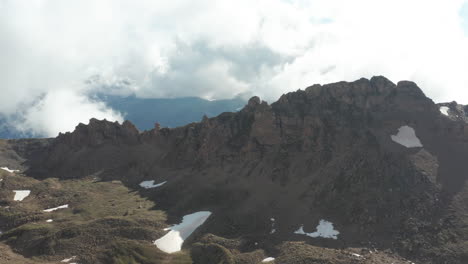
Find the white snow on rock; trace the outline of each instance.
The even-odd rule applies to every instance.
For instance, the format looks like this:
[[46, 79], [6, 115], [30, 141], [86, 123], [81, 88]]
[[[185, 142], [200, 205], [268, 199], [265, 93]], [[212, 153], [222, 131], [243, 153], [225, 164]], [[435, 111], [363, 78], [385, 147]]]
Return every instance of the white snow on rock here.
[[[66, 259], [62, 260], [61, 262], [65, 263], [69, 263], [71, 261], [76, 259], [76, 256], [73, 256], [73, 257]], [[74, 264], [72, 263], [71, 263], [69, 264]]]
[[270, 234], [274, 234], [276, 232], [275, 223], [275, 218], [270, 218], [271, 224], [271, 229]]
[[391, 139], [395, 142], [404, 146], [408, 148], [421, 147], [423, 147], [422, 143], [416, 135], [415, 131], [412, 127], [406, 126], [402, 126], [401, 128], [400, 126], [398, 133], [395, 135], [391, 135]]
[[276, 259], [272, 257], [268, 257], [264, 259], [263, 258], [262, 263], [270, 262], [275, 260]]
[[439, 109], [442, 114], [446, 116], [449, 116], [449, 112], [447, 111], [449, 111], [449, 107], [443, 106], [441, 107], [439, 108], [441, 109]]
[[19, 172], [19, 170], [14, 170], [10, 169], [7, 167], [1, 167], [0, 169], [4, 170], [11, 173]]
[[304, 235], [315, 238], [319, 237], [337, 239], [338, 234], [339, 236], [339, 231], [335, 230], [334, 231], [333, 223], [329, 222], [325, 220], [320, 220], [319, 224], [317, 227], [317, 231], [312, 233], [308, 233], [304, 232], [303, 227], [303, 225], [297, 230], [293, 233], [297, 234]]
[[154, 242], [155, 245], [162, 251], [168, 253], [172, 253], [180, 251], [185, 239], [189, 237], [194, 231], [206, 221], [211, 214], [211, 212], [207, 211], [198, 212], [184, 216], [181, 223], [164, 230], [170, 230], [167, 234]]
[[157, 184], [156, 185], [154, 180], [150, 180], [152, 181], [144, 181], [139, 184], [141, 187], [147, 189], [159, 187], [165, 184], [167, 181], [162, 182]]
[[64, 205], [53, 208], [42, 210], [45, 212], [50, 212], [55, 211], [59, 209], [63, 209], [68, 208], [68, 204], [67, 204], [65, 205]]
[[13, 190], [14, 193], [15, 191], [14, 201], [21, 201], [23, 200], [30, 195], [31, 191], [29, 190]]
[[46, 220], [47, 223], [49, 223], [53, 222], [53, 219], [50, 219]]

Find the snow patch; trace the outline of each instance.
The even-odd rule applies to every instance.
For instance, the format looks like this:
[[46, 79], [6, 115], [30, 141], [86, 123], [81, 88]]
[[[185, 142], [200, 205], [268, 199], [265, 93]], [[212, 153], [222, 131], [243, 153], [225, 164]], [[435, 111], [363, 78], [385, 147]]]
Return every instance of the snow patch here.
[[154, 242], [157, 247], [164, 252], [168, 253], [172, 253], [180, 251], [185, 239], [189, 237], [194, 231], [206, 221], [211, 214], [211, 212], [207, 211], [198, 212], [184, 216], [181, 223], [164, 230], [170, 230], [167, 234]]
[[271, 229], [270, 234], [274, 234], [276, 231], [275, 222], [275, 218], [270, 218], [271, 224]]
[[42, 210], [45, 212], [50, 212], [55, 211], [59, 209], [63, 209], [68, 208], [68, 204], [67, 204], [65, 205], [64, 205], [53, 208]]
[[157, 184], [156, 185], [154, 180], [150, 180], [152, 181], [144, 181], [139, 184], [141, 187], [147, 189], [159, 187], [165, 184], [167, 181], [162, 182]]
[[53, 219], [50, 219], [46, 220], [47, 223], [49, 223], [53, 222]]
[[445, 106], [441, 106], [443, 107], [439, 107], [441, 108], [439, 109], [442, 114], [446, 116], [449, 116], [449, 112], [447, 111], [449, 111], [449, 107]]
[[14, 193], [15, 191], [14, 201], [21, 201], [23, 200], [30, 195], [31, 191], [29, 190], [13, 190]]
[[[76, 256], [72, 256], [71, 258], [65, 259], [60, 262], [66, 263], [69, 263], [69, 262], [76, 259]], [[70, 264], [74, 264], [72, 263], [70, 263]]]
[[262, 263], [270, 262], [275, 260], [276, 259], [272, 257], [268, 257], [264, 259], [263, 258]]
[[404, 126], [400, 127], [398, 132], [397, 135], [391, 135], [391, 139], [395, 142], [404, 146], [408, 148], [421, 147], [423, 147], [422, 143], [416, 135], [415, 130], [411, 127], [407, 126]]
[[293, 233], [297, 234], [304, 235], [315, 238], [319, 237], [337, 239], [338, 234], [339, 236], [339, 231], [335, 230], [334, 231], [333, 223], [329, 222], [325, 220], [320, 220], [319, 224], [317, 227], [317, 231], [312, 233], [308, 233], [304, 232], [303, 227], [303, 225], [297, 230]]
[[0, 169], [4, 170], [11, 173], [19, 172], [19, 170], [14, 170], [10, 169], [7, 167], [1, 167]]

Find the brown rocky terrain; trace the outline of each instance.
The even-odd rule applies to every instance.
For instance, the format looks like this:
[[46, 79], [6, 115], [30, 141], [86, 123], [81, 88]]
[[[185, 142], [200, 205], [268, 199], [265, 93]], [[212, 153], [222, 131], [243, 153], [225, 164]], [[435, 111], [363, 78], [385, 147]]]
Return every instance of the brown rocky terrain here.
[[[266, 256], [276, 257], [275, 263], [404, 263], [410, 260], [416, 263], [468, 263], [468, 174], [468, 124], [461, 119], [447, 118], [433, 101], [426, 97], [416, 84], [406, 81], [395, 84], [383, 77], [315, 86], [283, 95], [277, 102], [270, 105], [254, 96], [240, 112], [226, 113], [178, 128], [146, 131], [141, 133], [128, 121], [121, 124], [92, 119], [89, 125], [79, 124], [74, 132], [59, 135], [56, 139], [1, 141], [0, 165], [20, 168], [27, 178], [33, 178], [40, 183], [55, 178], [59, 181], [82, 181], [94, 177], [104, 182], [121, 181], [126, 188], [137, 190], [143, 198], [155, 202], [155, 209], [166, 212], [168, 223], [177, 223], [183, 215], [198, 211], [211, 211], [212, 215], [184, 244], [190, 249], [193, 263], [259, 263]], [[48, 245], [50, 251], [30, 251], [11, 237], [18, 231], [9, 231], [0, 239], [24, 255], [47, 256], [61, 249], [63, 241], [59, 239]], [[320, 235], [317, 229], [321, 220], [332, 223], [336, 238]], [[142, 190], [137, 184], [145, 180], [167, 181], [162, 187]], [[17, 228], [36, 220], [32, 218], [20, 223], [17, 218], [9, 218], [0, 227]], [[414, 131], [408, 143], [398, 143], [399, 132]], [[154, 229], [152, 235], [156, 239], [160, 234]], [[80, 263], [96, 263], [83, 258]], [[22, 234], [28, 236], [28, 230], [21, 229]], [[109, 245], [106, 250], [116, 247]]]

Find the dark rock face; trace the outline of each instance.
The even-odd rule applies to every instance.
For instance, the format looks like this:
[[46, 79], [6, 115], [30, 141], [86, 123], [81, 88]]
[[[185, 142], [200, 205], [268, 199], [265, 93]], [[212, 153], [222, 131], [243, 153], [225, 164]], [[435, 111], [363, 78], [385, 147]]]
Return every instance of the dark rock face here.
[[[468, 194], [466, 185], [468, 166], [468, 123], [451, 120], [440, 114], [439, 107], [426, 97], [416, 84], [405, 81], [394, 84], [382, 76], [370, 79], [361, 79], [352, 83], [344, 82], [325, 85], [316, 85], [283, 96], [271, 106], [254, 96], [239, 113], [227, 113], [179, 128], [139, 133], [128, 121], [123, 124], [92, 120], [88, 126], [79, 125], [74, 132], [61, 135], [43, 148], [41, 154], [27, 160], [28, 174], [33, 177], [78, 178], [96, 174], [105, 179], [119, 179], [131, 186], [136, 186], [140, 181], [150, 179], [167, 182], [162, 189], [148, 190], [146, 194], [172, 215], [178, 216], [198, 210], [208, 210], [214, 212], [204, 231], [227, 237], [242, 237], [252, 242], [276, 244], [288, 240], [305, 240], [314, 245], [330, 247], [373, 247], [395, 250], [401, 254], [430, 263], [466, 263], [468, 252], [466, 245], [468, 203], [463, 203]], [[301, 225], [306, 233], [312, 233], [321, 219], [330, 221], [339, 232], [338, 239], [312, 238], [294, 233]], [[424, 147], [407, 148], [391, 139], [402, 126], [410, 126]], [[210, 243], [198, 246], [194, 254], [202, 258], [205, 249], [213, 253], [219, 263], [233, 262], [222, 245]], [[275, 218], [275, 231], [273, 234], [270, 218]], [[255, 251], [253, 246], [244, 250]]]
[[90, 120], [89, 125], [79, 124], [73, 133], [60, 134], [56, 140], [56, 144], [61, 144], [79, 148], [86, 146], [91, 147], [96, 147], [107, 144], [129, 144], [136, 143], [139, 133], [135, 126], [128, 121], [126, 121], [121, 125], [117, 122], [112, 123], [105, 121], [100, 121], [94, 118]]

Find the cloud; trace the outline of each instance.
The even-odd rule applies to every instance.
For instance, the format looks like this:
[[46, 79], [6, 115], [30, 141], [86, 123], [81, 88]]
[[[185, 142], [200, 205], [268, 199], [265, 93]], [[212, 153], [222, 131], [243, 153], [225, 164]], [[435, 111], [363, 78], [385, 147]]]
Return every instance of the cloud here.
[[463, 14], [467, 1], [425, 0], [355, 0], [351, 1], [331, 0], [276, 0], [200, 1], [178, 0], [169, 1], [89, 0], [68, 2], [57, 0], [0, 0], [0, 117], [17, 120], [12, 124], [22, 131], [31, 131], [37, 135], [54, 136], [60, 131], [69, 131], [78, 123], [93, 117], [121, 120], [122, 116], [100, 102], [89, 99], [96, 92], [125, 95], [134, 94], [139, 97], [165, 97], [198, 96], [210, 99], [228, 98], [244, 92], [256, 94], [270, 101], [275, 100], [283, 93], [314, 84], [356, 79], [376, 75], [384, 75], [395, 81], [406, 79], [416, 81], [428, 95], [436, 101], [448, 101], [456, 99], [468, 104], [468, 79], [468, 41], [463, 26]]
[[[103, 103], [94, 101], [85, 96], [76, 93], [71, 89], [49, 92], [38, 101], [30, 106], [22, 113], [21, 117], [15, 120], [17, 129], [21, 132], [35, 136], [48, 135], [57, 136], [57, 132], [64, 131], [72, 131], [78, 123], [88, 123], [90, 117], [94, 117], [98, 119], [104, 119], [122, 121], [123, 119], [120, 113], [118, 113], [106, 107]], [[62, 111], [66, 111], [65, 115]]]
[[465, 35], [468, 35], [468, 1], [466, 1], [463, 5], [460, 11], [460, 15], [462, 18], [462, 23], [465, 33]]

